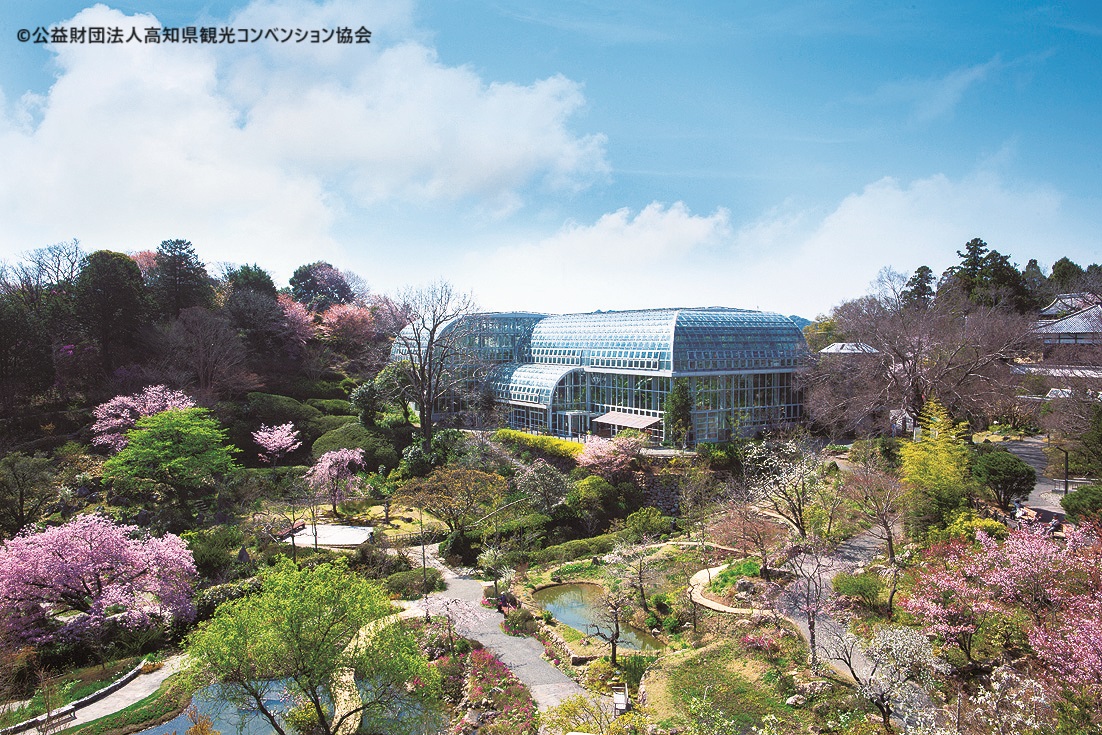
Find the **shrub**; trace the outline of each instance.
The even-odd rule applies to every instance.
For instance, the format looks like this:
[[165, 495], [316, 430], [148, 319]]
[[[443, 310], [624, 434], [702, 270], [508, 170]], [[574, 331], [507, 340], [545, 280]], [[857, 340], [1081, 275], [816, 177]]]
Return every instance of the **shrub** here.
[[402, 553], [396, 554], [390, 554], [384, 549], [373, 543], [366, 542], [357, 547], [356, 552], [351, 561], [351, 567], [364, 576], [373, 579], [382, 579], [398, 572], [411, 570], [412, 566], [407, 556]]
[[975, 541], [977, 531], [983, 531], [994, 539], [1001, 540], [1005, 539], [1009, 534], [1008, 528], [1002, 523], [993, 519], [979, 517], [973, 509], [962, 509], [954, 513], [945, 529], [931, 529], [927, 534], [929, 543], [937, 543], [955, 539], [958, 540]]
[[1087, 485], [1081, 487], [1062, 498], [1060, 502], [1067, 514], [1068, 520], [1074, 523], [1081, 523], [1089, 521], [1102, 522], [1102, 485]]
[[[315, 457], [319, 457], [327, 452], [342, 449], [363, 449], [364, 453], [363, 466], [372, 472], [384, 465], [388, 471], [397, 467], [399, 460], [398, 454], [385, 438], [374, 432], [369, 431], [357, 422], [346, 423], [339, 428], [329, 431], [320, 437], [313, 443], [312, 450]], [[343, 420], [344, 417], [331, 417]]]
[[618, 660], [623, 680], [633, 689], [637, 689], [647, 669], [657, 658], [654, 657], [639, 655], [618, 656]]
[[469, 654], [470, 672], [469, 699], [473, 702], [488, 698], [491, 704], [490, 708], [498, 712], [497, 717], [490, 723], [479, 728], [481, 735], [537, 735], [536, 708], [529, 691], [504, 664], [486, 649], [477, 649]]
[[[439, 570], [432, 568], [424, 569], [414, 569], [393, 573], [386, 578], [386, 587], [390, 593], [400, 599], [416, 599], [424, 593], [445, 589], [446, 585]], [[428, 589], [424, 590], [424, 582], [427, 578]]]
[[553, 457], [574, 461], [584, 451], [584, 445], [580, 443], [543, 435], [533, 435], [510, 429], [500, 429], [493, 434], [491, 438], [494, 441], [511, 445], [518, 448], [529, 449]]
[[832, 582], [833, 589], [837, 594], [858, 599], [866, 608], [873, 610], [877, 607], [884, 584], [883, 580], [876, 573], [868, 572], [856, 575], [842, 572], [836, 575]]
[[623, 539], [625, 534], [622, 530], [586, 539], [580, 539], [549, 547], [531, 554], [530, 558], [532, 563], [539, 564], [558, 561], [563, 562], [587, 556], [592, 557], [606, 554], [614, 548], [617, 542]]
[[709, 590], [718, 594], [726, 594], [728, 589], [736, 586], [739, 579], [749, 577], [756, 577], [760, 575], [760, 563], [753, 559], [745, 559], [714, 576]]
[[260, 590], [261, 585], [259, 579], [254, 577], [246, 580], [213, 586], [199, 591], [194, 598], [197, 620], [201, 621], [211, 618], [219, 605], [230, 600], [237, 599]]
[[266, 424], [272, 426], [292, 422], [297, 426], [304, 426], [313, 420], [322, 417], [322, 412], [315, 408], [287, 396], [267, 393], [252, 392], [247, 394], [247, 412], [250, 422], [257, 424]]
[[313, 407], [326, 414], [334, 416], [355, 416], [356, 414], [349, 401], [340, 399], [322, 398], [312, 398], [304, 401], [305, 404]]
[[502, 625], [503, 631], [510, 635], [519, 636], [532, 636], [539, 630], [539, 623], [529, 611], [523, 608], [513, 608], [505, 610], [505, 616]]
[[744, 635], [740, 640], [740, 644], [748, 651], [756, 651], [771, 654], [777, 653], [780, 649], [779, 643], [774, 635], [767, 632]]

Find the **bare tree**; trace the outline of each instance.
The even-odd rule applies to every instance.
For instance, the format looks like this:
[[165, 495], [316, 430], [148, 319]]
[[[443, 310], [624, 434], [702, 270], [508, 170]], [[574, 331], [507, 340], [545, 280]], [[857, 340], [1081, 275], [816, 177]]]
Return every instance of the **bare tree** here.
[[619, 578], [609, 575], [603, 580], [602, 593], [594, 616], [595, 622], [589, 625], [593, 634], [610, 644], [611, 649], [610, 662], [614, 668], [617, 664], [617, 652], [619, 642], [622, 636], [624, 622], [634, 591], [630, 585], [623, 585]]
[[790, 602], [797, 612], [802, 615], [807, 628], [810, 653], [810, 663], [813, 669], [819, 664], [819, 647], [817, 637], [817, 623], [827, 604], [834, 561], [826, 545], [819, 539], [812, 537], [807, 542], [795, 547], [789, 557], [788, 568], [795, 578], [788, 592]]
[[[864, 343], [877, 351], [873, 354], [825, 357], [808, 372], [803, 383], [810, 415], [819, 422], [840, 431], [863, 433], [887, 428], [887, 413], [895, 409], [916, 417], [925, 401], [935, 396], [954, 413], [976, 417], [989, 415], [991, 406], [1009, 392], [1014, 382], [1009, 360], [1027, 353], [1031, 345], [1032, 319], [1004, 308], [977, 305], [953, 289], [941, 289], [929, 305], [906, 298], [906, 276], [886, 268], [875, 283], [875, 293], [837, 306], [831, 316], [847, 341]], [[869, 416], [876, 417], [875, 426], [869, 425]]]
[[624, 543], [618, 544], [609, 557], [611, 563], [617, 570], [622, 578], [628, 580], [631, 587], [638, 592], [644, 614], [650, 614], [646, 591], [653, 575], [652, 564], [649, 545], [654, 541], [648, 536], [644, 536], [637, 543]]
[[471, 327], [464, 318], [473, 314], [476, 308], [472, 295], [458, 292], [448, 281], [439, 281], [424, 287], [402, 291], [396, 301], [385, 306], [394, 322], [406, 317], [406, 325], [395, 338], [391, 357], [399, 360], [420, 415], [422, 441], [427, 446], [432, 436], [434, 407], [452, 391], [460, 388], [472, 378], [466, 363], [470, 361], [467, 340]]
[[712, 533], [714, 538], [723, 544], [733, 546], [746, 555], [756, 554], [761, 560], [761, 575], [764, 581], [771, 582], [771, 562], [780, 545], [787, 536], [787, 531], [781, 524], [765, 516], [747, 500], [737, 500], [728, 505], [728, 511], [715, 521]]
[[181, 376], [183, 382], [194, 387], [200, 394], [212, 397], [238, 393], [259, 387], [257, 376], [248, 370], [246, 350], [238, 334], [228, 320], [201, 307], [190, 307], [182, 310], [170, 328], [167, 337], [166, 363]]
[[895, 532], [902, 514], [906, 493], [904, 487], [898, 478], [885, 471], [872, 466], [859, 466], [846, 478], [844, 495], [853, 505], [872, 525], [872, 532], [886, 543], [889, 564], [895, 564]]

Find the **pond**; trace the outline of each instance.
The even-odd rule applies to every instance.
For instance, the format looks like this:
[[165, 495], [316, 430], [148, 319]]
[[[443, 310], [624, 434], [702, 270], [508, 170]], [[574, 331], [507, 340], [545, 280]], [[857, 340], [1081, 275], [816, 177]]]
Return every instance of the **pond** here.
[[[534, 602], [542, 609], [548, 611], [560, 622], [587, 634], [592, 633], [591, 627], [597, 620], [601, 604], [602, 588], [594, 584], [562, 584], [542, 589], [533, 593]], [[665, 647], [664, 643], [647, 632], [633, 627], [622, 624], [618, 647], [625, 649], [645, 651], [656, 651]]]
[[[276, 735], [276, 731], [262, 714], [254, 709], [243, 709], [220, 695], [215, 686], [198, 691], [192, 698], [192, 702], [199, 714], [210, 717], [214, 730], [227, 735]], [[391, 735], [419, 735], [442, 732], [448, 722], [443, 712], [434, 706], [430, 712], [423, 704], [411, 702], [399, 702], [387, 716], [379, 716], [369, 731], [386, 732]], [[184, 735], [193, 724], [185, 712], [166, 723], [141, 731], [136, 735]], [[266, 706], [281, 715], [288, 709], [289, 701], [282, 686], [273, 686], [265, 699]]]

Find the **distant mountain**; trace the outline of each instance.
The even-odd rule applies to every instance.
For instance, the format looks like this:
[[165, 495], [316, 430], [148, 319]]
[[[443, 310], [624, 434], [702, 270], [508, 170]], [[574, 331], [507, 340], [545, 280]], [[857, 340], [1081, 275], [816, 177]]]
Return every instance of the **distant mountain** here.
[[801, 330], [808, 325], [813, 321], [799, 316], [794, 315], [790, 315], [788, 318], [798, 326]]

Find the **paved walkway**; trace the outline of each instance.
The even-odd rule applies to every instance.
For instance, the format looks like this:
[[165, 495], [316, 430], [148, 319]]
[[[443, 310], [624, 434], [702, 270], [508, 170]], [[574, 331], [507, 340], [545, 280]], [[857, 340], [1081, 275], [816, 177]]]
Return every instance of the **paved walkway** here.
[[65, 724], [65, 728], [85, 724], [119, 711], [143, 699], [156, 691], [167, 678], [183, 668], [185, 657], [180, 654], [166, 660], [161, 668], [148, 674], [140, 674], [118, 690], [97, 701], [76, 710], [76, 719]]
[[[556, 706], [569, 696], [585, 692], [583, 688], [572, 679], [541, 657], [544, 651], [542, 643], [530, 637], [509, 636], [501, 630], [502, 614], [493, 609], [482, 607], [480, 603], [483, 596], [482, 583], [467, 576], [461, 576], [441, 563], [435, 552], [435, 548], [431, 545], [426, 551], [426, 561], [443, 572], [447, 585], [446, 591], [431, 594], [426, 600], [416, 602], [404, 612], [404, 616], [423, 615], [426, 608], [433, 615], [449, 615], [453, 621], [457, 631], [464, 636], [479, 641], [499, 658], [529, 689], [538, 707], [543, 710]], [[412, 556], [420, 556], [421, 547], [410, 547], [417, 552]]]
[[1036, 508], [1041, 508], [1063, 514], [1063, 509], [1059, 502], [1063, 495], [1063, 477], [1057, 478], [1046, 477], [1047, 459], [1044, 454], [1044, 448], [1048, 444], [1038, 437], [1029, 437], [1021, 440], [1008, 440], [1001, 442], [1000, 446], [1004, 447], [1034, 468], [1037, 474], [1036, 484], [1025, 505]]

